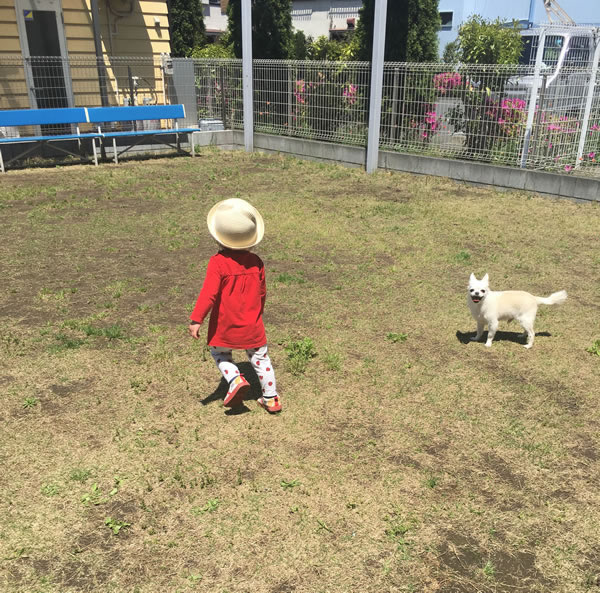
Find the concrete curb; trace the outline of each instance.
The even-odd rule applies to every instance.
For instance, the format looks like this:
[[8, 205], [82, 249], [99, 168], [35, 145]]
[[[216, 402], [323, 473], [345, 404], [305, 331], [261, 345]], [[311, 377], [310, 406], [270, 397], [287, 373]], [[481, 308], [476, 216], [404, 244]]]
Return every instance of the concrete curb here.
[[[526, 191], [544, 195], [588, 202], [600, 202], [600, 179], [521, 169], [489, 164], [386, 151], [380, 151], [378, 165], [383, 169], [409, 173], [444, 177], [461, 182]], [[364, 147], [346, 145], [282, 136], [254, 133], [254, 146], [257, 151], [285, 154], [315, 161], [338, 163], [349, 166], [365, 166], [366, 151]], [[244, 147], [243, 131], [234, 130], [224, 131], [201, 132], [193, 134], [195, 146], [215, 145], [225, 149]]]

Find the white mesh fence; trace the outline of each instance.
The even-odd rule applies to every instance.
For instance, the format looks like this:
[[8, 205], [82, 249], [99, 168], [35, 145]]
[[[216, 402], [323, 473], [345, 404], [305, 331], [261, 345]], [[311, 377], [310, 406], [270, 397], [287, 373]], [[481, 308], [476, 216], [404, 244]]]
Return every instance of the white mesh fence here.
[[366, 145], [370, 72], [370, 63], [356, 62], [345, 63], [331, 62], [256, 60], [253, 67], [254, 85], [254, 131], [351, 144]]
[[[571, 170], [577, 163], [577, 148], [581, 136], [585, 102], [590, 84], [591, 68], [563, 68], [555, 77], [544, 73], [536, 78], [534, 66], [463, 66], [451, 68], [444, 64], [385, 64], [381, 148], [517, 166], [522, 163], [529, 168]], [[599, 125], [598, 108], [600, 87], [596, 84], [595, 109], [590, 120], [590, 133]], [[586, 156], [595, 153], [593, 133], [586, 144]], [[527, 127], [530, 108], [533, 116], [529, 133]], [[582, 159], [584, 164], [595, 164], [591, 157]], [[536, 99], [532, 106], [532, 94], [537, 87]]]
[[[575, 167], [596, 167], [600, 156], [600, 75], [589, 66], [590, 47], [575, 48], [570, 61], [559, 68], [552, 60], [552, 44], [547, 38], [544, 68], [536, 75], [534, 66], [467, 65], [386, 63], [384, 70], [380, 147], [384, 149], [540, 169], [568, 171]], [[185, 125], [198, 125], [205, 130], [243, 129], [242, 70], [241, 59], [207, 60], [115, 57], [98, 60], [92, 57], [40, 58], [0, 57], [0, 109], [15, 109], [82, 106], [184, 103], [186, 111]], [[366, 146], [369, 114], [370, 64], [365, 62], [330, 62], [255, 60], [253, 66], [254, 90], [254, 130], [258, 132]], [[29, 135], [33, 130], [0, 129], [0, 135]], [[587, 126], [583, 129], [586, 100], [590, 91], [592, 100]], [[583, 138], [583, 153], [578, 161], [578, 147]], [[538, 52], [534, 42], [530, 49], [533, 56]], [[158, 126], [162, 122], [148, 122], [143, 125]]]
[[[193, 92], [196, 101], [198, 121], [207, 129], [234, 129], [243, 127], [243, 108], [242, 87], [243, 81], [241, 60], [232, 59], [217, 59], [213, 60], [181, 60], [182, 63], [188, 63], [193, 66], [194, 74], [194, 87]], [[175, 66], [180, 60], [175, 60]]]
[[588, 124], [583, 130], [584, 138], [583, 152], [581, 157], [581, 164], [584, 166], [597, 166], [600, 162], [600, 68], [596, 73], [593, 83], [595, 91], [592, 95], [591, 107]]

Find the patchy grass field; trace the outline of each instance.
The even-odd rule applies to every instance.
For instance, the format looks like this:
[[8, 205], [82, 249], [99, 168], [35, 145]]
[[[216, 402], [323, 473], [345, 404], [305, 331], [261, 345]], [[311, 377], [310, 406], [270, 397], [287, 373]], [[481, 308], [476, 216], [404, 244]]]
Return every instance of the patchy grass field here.
[[[301, 593], [474, 592], [578, 593], [600, 591], [600, 342], [600, 293], [599, 208], [399, 174], [377, 174], [271, 156], [208, 151], [195, 160], [183, 158], [10, 173], [0, 179], [0, 205], [2, 281], [0, 307], [0, 590], [6, 593], [121, 592]], [[265, 319], [284, 407], [282, 415], [270, 416], [251, 399], [239, 413], [230, 414], [220, 405], [225, 388], [203, 344], [186, 336], [187, 318], [201, 285], [206, 264], [215, 249], [204, 224], [207, 210], [217, 199], [245, 196], [265, 215], [266, 237], [258, 251], [266, 263], [269, 292]], [[491, 349], [468, 341], [476, 328], [465, 303], [469, 272], [489, 273], [493, 289], [524, 289], [543, 296], [563, 288], [570, 293], [565, 306], [539, 308], [534, 349], [524, 350], [518, 326], [503, 324]]]

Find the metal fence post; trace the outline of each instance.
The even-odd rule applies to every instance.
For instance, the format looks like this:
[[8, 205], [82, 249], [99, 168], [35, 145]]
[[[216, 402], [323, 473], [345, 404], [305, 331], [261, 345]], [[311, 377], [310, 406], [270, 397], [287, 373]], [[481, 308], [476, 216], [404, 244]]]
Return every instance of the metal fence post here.
[[243, 106], [244, 138], [245, 149], [248, 153], [253, 151], [253, 73], [252, 50], [252, 23], [251, 0], [242, 0], [242, 54], [243, 86]]
[[592, 104], [593, 102], [599, 66], [600, 56], [600, 39], [597, 39], [597, 43], [594, 55], [594, 59], [590, 77], [590, 82], [587, 94], [584, 114], [578, 148], [575, 168], [579, 168], [581, 163], [586, 137], [588, 130]]
[[367, 173], [371, 173], [377, 169], [378, 162], [382, 98], [383, 73], [386, 26], [387, 0], [376, 0], [373, 37], [373, 55], [371, 67], [371, 85], [369, 107], [369, 117], [366, 168]]
[[393, 77], [392, 100], [392, 106], [391, 127], [390, 134], [391, 140], [395, 142], [397, 137], [398, 117], [398, 100], [399, 74], [399, 68], [395, 67]]
[[548, 74], [542, 74], [542, 81], [539, 94], [539, 101], [537, 113], [535, 114], [534, 121], [534, 127], [530, 144], [532, 153], [535, 157], [538, 146], [538, 139], [540, 132], [540, 127], [546, 92]]
[[533, 81], [528, 109], [528, 113], [521, 157], [520, 162], [520, 168], [525, 168], [527, 161], [529, 148], [533, 125], [537, 100], [541, 81], [541, 68], [543, 55], [545, 46], [546, 33], [544, 29], [541, 34], [539, 40], [536, 57]]
[[293, 122], [292, 115], [292, 101], [294, 86], [294, 82], [297, 78], [297, 75], [294, 79], [292, 76], [292, 63], [287, 63], [288, 77], [287, 102], [287, 132], [290, 136], [292, 133]]
[[226, 94], [226, 84], [224, 72], [224, 67], [221, 63], [217, 66], [219, 74], [219, 81], [221, 93], [221, 120], [222, 118], [224, 128], [227, 129], [228, 126], [227, 121]]

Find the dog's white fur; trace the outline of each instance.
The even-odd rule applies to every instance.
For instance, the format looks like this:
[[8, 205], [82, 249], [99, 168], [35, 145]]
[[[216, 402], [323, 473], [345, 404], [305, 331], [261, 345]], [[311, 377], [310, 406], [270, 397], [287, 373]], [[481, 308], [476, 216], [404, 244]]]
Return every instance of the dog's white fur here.
[[563, 290], [552, 294], [548, 297], [538, 297], [524, 291], [490, 291], [488, 273], [480, 281], [471, 273], [468, 290], [467, 300], [470, 311], [477, 323], [477, 334], [473, 340], [478, 341], [482, 338], [485, 325], [488, 325], [487, 347], [491, 347], [500, 320], [518, 321], [525, 331], [524, 335], [527, 339], [526, 348], [531, 348], [534, 341], [535, 333], [533, 328], [538, 306], [540, 304], [550, 305], [563, 303], [567, 298], [567, 293]]

